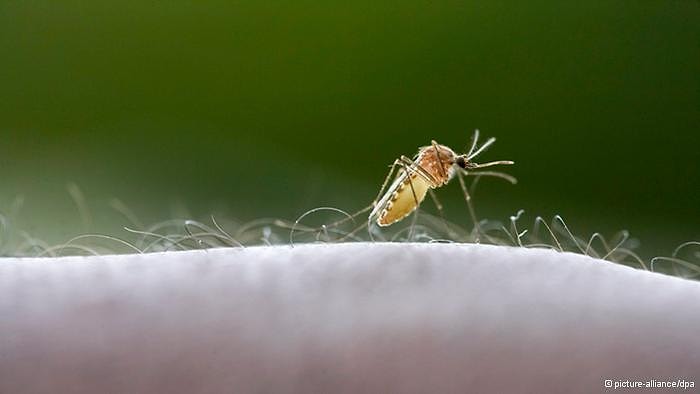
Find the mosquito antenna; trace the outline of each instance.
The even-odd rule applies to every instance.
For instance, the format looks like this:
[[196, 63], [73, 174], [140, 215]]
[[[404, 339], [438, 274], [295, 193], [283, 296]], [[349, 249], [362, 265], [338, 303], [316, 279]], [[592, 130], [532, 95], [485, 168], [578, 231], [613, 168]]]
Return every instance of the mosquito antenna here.
[[486, 141], [483, 145], [474, 152], [467, 155], [466, 160], [468, 161], [477, 156], [496, 141], [496, 137], [491, 137], [490, 139]]
[[477, 129], [475, 129], [472, 140], [472, 144], [467, 154], [466, 155], [467, 157], [471, 157], [472, 153], [476, 147], [478, 141], [479, 135], [479, 130]]

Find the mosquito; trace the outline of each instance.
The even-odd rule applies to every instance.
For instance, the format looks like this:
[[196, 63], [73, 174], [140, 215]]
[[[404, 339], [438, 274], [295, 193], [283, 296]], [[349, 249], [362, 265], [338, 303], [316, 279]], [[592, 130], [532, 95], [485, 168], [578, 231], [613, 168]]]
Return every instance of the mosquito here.
[[[479, 130], [474, 131], [470, 148], [466, 154], [457, 154], [452, 149], [433, 140], [429, 146], [420, 147], [413, 159], [403, 156], [395, 160], [378, 193], [372, 204], [352, 214], [330, 207], [322, 207], [313, 209], [300, 216], [291, 227], [289, 243], [294, 244], [293, 236], [302, 219], [313, 213], [324, 210], [330, 210], [342, 213], [347, 217], [329, 225], [323, 225], [321, 229], [326, 238], [330, 238], [329, 232], [341, 232], [336, 229], [337, 226], [366, 212], [371, 211], [366, 223], [346, 234], [339, 240], [354, 239], [356, 233], [366, 227], [370, 230], [373, 220], [379, 227], [386, 227], [402, 220], [417, 209], [429, 192], [445, 224], [441, 205], [433, 190], [442, 187], [457, 176], [465, 198], [478, 240], [480, 228], [471, 200], [471, 196], [464, 179], [467, 176], [492, 176], [502, 178], [514, 184], [518, 181], [513, 176], [500, 172], [481, 169], [498, 165], [513, 165], [514, 161], [502, 160], [478, 164], [472, 160], [494, 143], [496, 139], [490, 138], [478, 148]], [[304, 228], [304, 232], [319, 230], [312, 228]], [[373, 239], [371, 229], [368, 236]], [[393, 177], [393, 182], [388, 186]], [[413, 238], [409, 233], [409, 239]]]
[[[441, 206], [432, 190], [448, 184], [454, 177], [458, 178], [475, 225], [478, 226], [471, 202], [471, 197], [464, 181], [464, 176], [496, 176], [515, 184], [518, 180], [507, 174], [494, 171], [474, 171], [498, 165], [513, 165], [513, 161], [505, 160], [495, 161], [479, 164], [472, 160], [494, 143], [497, 139], [491, 138], [477, 148], [479, 135], [479, 130], [475, 130], [469, 151], [464, 154], [457, 154], [452, 149], [433, 140], [429, 146], [420, 147], [418, 153], [411, 159], [403, 155], [395, 160], [373, 204], [367, 221], [368, 227], [374, 220], [380, 227], [385, 227], [400, 221], [417, 209], [425, 198], [426, 194], [430, 193], [439, 211], [443, 211]], [[396, 174], [391, 185], [387, 188], [388, 182]]]

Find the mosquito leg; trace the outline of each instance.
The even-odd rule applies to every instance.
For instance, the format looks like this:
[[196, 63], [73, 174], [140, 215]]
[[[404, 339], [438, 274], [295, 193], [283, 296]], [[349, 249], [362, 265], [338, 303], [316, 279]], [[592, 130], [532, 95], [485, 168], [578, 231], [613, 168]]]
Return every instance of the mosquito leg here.
[[429, 189], [428, 191], [437, 209], [445, 230], [446, 234], [449, 236], [453, 236], [453, 232], [450, 229], [445, 218], [443, 207], [438, 198], [436, 194], [433, 189]]
[[[407, 179], [409, 183], [416, 207], [414, 211], [413, 219], [410, 228], [408, 236], [408, 240], [411, 241], [413, 238], [415, 226], [416, 222], [417, 222], [419, 201], [418, 201], [412, 181], [412, 177], [410, 173], [409, 174], [409, 169], [406, 163], [402, 162], [405, 171], [407, 175]], [[421, 174], [418, 171], [417, 174]], [[421, 166], [416, 166], [419, 168]]]
[[436, 181], [432, 175], [428, 173], [425, 169], [418, 165], [412, 160], [405, 156], [401, 156], [398, 160], [397, 158], [392, 165], [390, 170], [382, 185], [378, 194], [372, 204], [376, 211], [381, 210], [381, 208], [377, 209], [376, 205], [381, 201], [390, 179], [394, 173], [397, 166], [403, 167], [404, 171], [407, 175], [416, 174], [422, 177], [429, 183], [435, 187], [438, 186]]
[[[403, 166], [406, 173], [409, 184], [416, 206], [413, 217], [408, 236], [409, 243], [413, 238], [413, 234], [416, 222], [417, 222], [418, 210], [418, 204], [419, 204], [415, 190], [411, 179], [412, 177], [409, 171], [408, 167], [405, 162], [402, 161]], [[416, 166], [419, 167], [421, 166]]]
[[323, 232], [329, 240], [329, 229], [334, 232], [338, 232], [335, 229], [339, 224], [350, 219], [354, 222], [354, 216], [358, 215], [362, 212], [368, 210], [370, 207], [364, 209], [359, 211], [353, 215], [351, 215], [340, 209], [331, 207], [319, 207], [307, 211], [295, 220], [295, 222], [291, 225], [289, 237], [291, 247], [294, 246], [294, 234], [303, 218], [318, 211], [330, 211], [342, 214], [347, 217], [343, 220], [339, 220], [330, 224], [323, 224], [319, 227], [315, 228], [311, 228], [304, 226], [305, 228], [298, 231], [305, 233], [312, 232]]
[[[302, 215], [290, 226], [280, 226], [284, 228], [289, 228], [294, 231], [302, 232], [311, 232], [323, 230], [323, 227], [332, 229], [348, 221], [353, 221], [356, 217], [372, 208], [371, 204], [359, 210], [352, 214], [349, 214], [339, 209], [331, 207], [321, 207], [312, 209], [306, 212]], [[299, 223], [304, 217], [316, 212], [319, 211], [331, 211], [343, 214], [345, 217], [329, 224], [325, 224], [320, 227], [301, 227]]]
[[326, 225], [325, 226], [329, 228], [337, 227], [337, 226], [347, 222], [353, 220], [358, 216], [370, 210], [373, 207], [369, 205], [339, 220]]
[[[411, 165], [416, 174], [420, 176], [434, 187], [440, 186], [439, 185], [435, 178], [422, 167], [413, 161], [409, 161], [408, 158], [402, 156], [402, 161], [404, 165]], [[445, 219], [443, 208], [432, 188], [428, 190], [437, 208], [443, 224], [447, 233], [450, 234], [449, 227]], [[417, 220], [418, 210], [416, 209], [413, 220], [411, 231], [408, 235], [411, 240], [413, 228]], [[441, 163], [441, 160], [437, 146], [437, 144], [433, 139], [432, 143], [436, 153], [439, 162]], [[414, 198], [417, 206], [418, 202], [411, 182], [411, 187], [414, 194]], [[443, 173], [443, 177], [446, 179], [448, 177], [444, 173], [444, 168], [440, 165], [440, 169]], [[407, 171], [405, 167], [404, 170]]]
[[421, 166], [414, 161], [407, 157], [403, 155], [395, 161], [390, 172], [385, 180], [383, 185], [375, 201], [379, 201], [385, 189], [387, 184], [397, 165], [402, 166], [404, 171], [407, 175], [416, 174], [420, 176], [430, 184], [434, 187], [440, 186], [435, 178], [426, 170]]
[[481, 231], [479, 223], [471, 200], [471, 196], [466, 185], [462, 171], [457, 172], [459, 182], [466, 202], [468, 207], [469, 213], [474, 225], [473, 230], [476, 235], [476, 242], [480, 242], [480, 235]]
[[[474, 208], [472, 203], [470, 203], [479, 180], [483, 176], [491, 176], [500, 178], [514, 184], [517, 183], [517, 179], [511, 175], [500, 172], [492, 171], [472, 171], [463, 169], [458, 171], [458, 175], [462, 189], [463, 189], [470, 213], [470, 215], [475, 224], [475, 229], [478, 236], [483, 236], [493, 243], [493, 239], [487, 233], [482, 231], [481, 227], [476, 217]], [[467, 189], [466, 184], [463, 178], [467, 176], [475, 176], [474, 180], [471, 185], [471, 188]]]
[[[355, 238], [355, 234], [356, 234], [361, 230], [368, 226], [369, 222], [362, 222], [364, 223], [354, 229], [350, 232], [342, 236], [338, 241], [343, 242], [350, 238]], [[371, 238], [371, 233], [370, 236]]]
[[438, 147], [438, 143], [434, 140], [431, 141], [431, 142], [433, 149], [434, 149], [436, 158], [438, 162], [438, 167], [441, 175], [443, 179], [447, 179], [447, 175], [442, 164], [442, 159], [441, 159]]
[[[381, 187], [379, 192], [375, 198], [370, 206], [372, 210], [368, 216], [366, 224], [355, 230], [359, 230], [366, 225], [368, 231], [368, 235], [371, 241], [375, 241], [374, 240], [371, 229], [372, 229], [371, 224], [372, 220], [378, 212], [381, 212], [384, 208], [386, 201], [383, 202], [382, 199], [388, 184], [394, 175], [396, 171], [397, 166], [401, 166], [405, 167], [403, 161], [404, 155], [400, 158], [395, 160], [392, 165]], [[382, 202], [382, 207], [377, 205]], [[411, 160], [410, 162], [412, 165], [413, 163]], [[401, 175], [397, 175], [397, 177]]]
[[389, 181], [392, 177], [393, 176], [397, 166], [400, 165], [401, 159], [396, 159], [392, 165], [389, 167], [391, 167], [389, 172], [386, 177], [381, 187], [379, 192], [373, 201], [372, 206], [374, 207], [380, 200], [387, 186]]
[[372, 241], [374, 240], [371, 231], [371, 223], [375, 216], [385, 208], [389, 200], [384, 198], [385, 194], [393, 193], [395, 185], [393, 185], [387, 190], [387, 185], [397, 166], [401, 166], [403, 171], [395, 178], [398, 179], [402, 176], [406, 178], [408, 181], [412, 191], [416, 205], [418, 205], [417, 197], [411, 180], [412, 176], [419, 176], [433, 187], [437, 187], [438, 184], [434, 177], [422, 167], [406, 156], [401, 156], [399, 159], [395, 160], [389, 173], [385, 180], [380, 192], [372, 205], [373, 209], [368, 218], [367, 223], [369, 236]]
[[438, 199], [434, 191], [435, 190], [430, 189], [428, 190], [434, 203], [436, 207], [436, 208], [442, 217], [444, 218], [443, 211], [443, 207], [439, 200]]
[[[360, 230], [366, 226], [368, 230], [368, 234], [371, 241], [375, 241], [374, 240], [371, 230], [371, 223], [376, 213], [378, 213], [385, 208], [382, 206], [378, 206], [382, 199], [387, 186], [394, 175], [396, 171], [397, 166], [405, 166], [402, 162], [403, 155], [402, 158], [396, 159], [392, 164], [388, 173], [383, 182], [378, 194], [373, 201], [369, 208], [372, 208], [366, 223], [360, 227], [354, 230], [349, 235], [354, 233]], [[385, 205], [385, 203], [381, 204]]]
[[510, 175], [505, 173], [494, 171], [476, 171], [462, 170], [461, 172], [466, 176], [478, 176], [476, 177], [485, 176], [491, 176], [503, 179], [513, 184], [517, 184], [517, 179]]
[[[432, 185], [435, 184], [434, 178], [421, 167], [417, 165], [410, 159], [402, 155], [400, 158], [396, 159], [392, 165], [390, 170], [382, 185], [380, 191], [371, 205], [373, 209], [370, 214], [369, 221], [379, 212], [385, 208], [386, 201], [382, 201], [385, 191], [390, 194], [391, 190], [387, 191], [387, 185], [394, 174], [397, 166], [403, 167], [405, 175], [410, 178], [410, 175], [415, 174], [419, 175]], [[407, 171], [407, 167], [411, 169], [411, 171]], [[398, 174], [396, 178], [402, 175]], [[378, 206], [381, 202], [382, 206]]]
[[472, 196], [475, 195], [475, 191], [481, 178], [481, 175], [479, 174], [470, 174], [474, 176], [476, 176], [475, 177], [470, 186], [470, 193]]
[[410, 169], [416, 174], [420, 176], [425, 180], [433, 187], [439, 187], [440, 185], [436, 179], [426, 170], [424, 168], [405, 156], [401, 156], [400, 160], [405, 170], [405, 166], [409, 166]]

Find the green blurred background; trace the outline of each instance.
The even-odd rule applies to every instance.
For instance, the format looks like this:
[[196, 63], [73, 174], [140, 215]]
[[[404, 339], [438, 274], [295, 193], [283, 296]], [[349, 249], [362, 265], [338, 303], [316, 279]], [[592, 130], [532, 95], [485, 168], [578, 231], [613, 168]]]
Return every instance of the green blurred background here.
[[[212, 211], [244, 220], [260, 217], [294, 218], [308, 209], [329, 204], [353, 212], [372, 201], [391, 162], [401, 154], [410, 155], [433, 139], [462, 151], [475, 127], [499, 140], [480, 160], [511, 159], [517, 164], [508, 170], [521, 181], [515, 187], [496, 179], [482, 181], [475, 197], [480, 216], [504, 220], [521, 208], [532, 216], [561, 214], [576, 233], [629, 229], [651, 253], [667, 253], [680, 242], [700, 239], [700, 175], [700, 2], [694, 1], [372, 1], [336, 2], [300, 1], [0, 1], [0, 210], [9, 210], [16, 196], [25, 198], [17, 226], [53, 243], [88, 230], [118, 235], [125, 222], [107, 204], [118, 197], [146, 223], [181, 215], [204, 217]], [[456, 183], [438, 192], [452, 221], [466, 220], [466, 210]], [[65, 186], [72, 181], [84, 191], [93, 223], [86, 229]]]

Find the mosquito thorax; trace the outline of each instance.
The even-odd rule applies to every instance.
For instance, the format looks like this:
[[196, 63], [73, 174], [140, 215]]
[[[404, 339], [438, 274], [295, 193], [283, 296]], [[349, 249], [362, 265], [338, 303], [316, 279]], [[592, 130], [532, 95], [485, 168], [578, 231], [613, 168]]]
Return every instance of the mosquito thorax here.
[[428, 146], [421, 148], [415, 162], [429, 174], [433, 179], [435, 183], [432, 188], [446, 184], [453, 175], [453, 164], [457, 155], [451, 148], [436, 143], [435, 145]]

